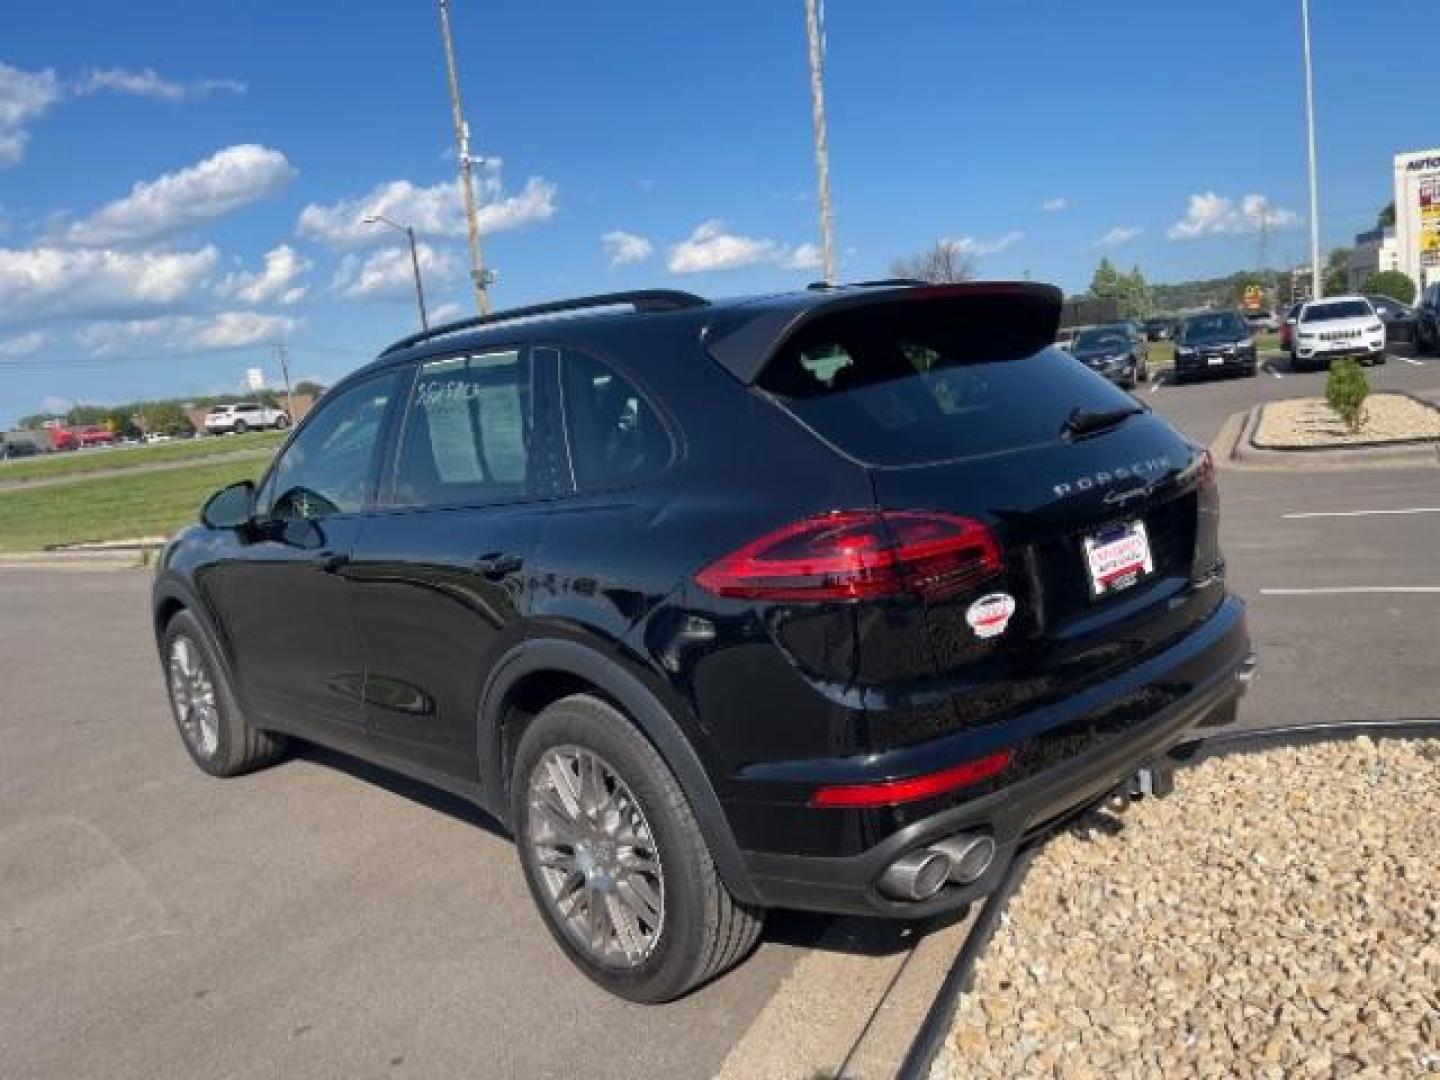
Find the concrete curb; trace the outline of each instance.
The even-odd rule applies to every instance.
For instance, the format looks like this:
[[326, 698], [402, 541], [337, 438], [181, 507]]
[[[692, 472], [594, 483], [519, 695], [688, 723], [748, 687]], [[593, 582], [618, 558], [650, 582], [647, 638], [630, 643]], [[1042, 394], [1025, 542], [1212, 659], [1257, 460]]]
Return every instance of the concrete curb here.
[[1300, 451], [1268, 449], [1254, 445], [1253, 436], [1259, 422], [1263, 402], [1250, 407], [1247, 411], [1229, 415], [1210, 447], [1212, 456], [1220, 466], [1243, 471], [1338, 471], [1374, 468], [1434, 467], [1440, 464], [1440, 443], [1389, 445]]
[[33, 571], [76, 571], [83, 572], [131, 570], [142, 569], [139, 549], [107, 549], [103, 550], [72, 552], [50, 551], [27, 553], [14, 553], [0, 554], [0, 570]]

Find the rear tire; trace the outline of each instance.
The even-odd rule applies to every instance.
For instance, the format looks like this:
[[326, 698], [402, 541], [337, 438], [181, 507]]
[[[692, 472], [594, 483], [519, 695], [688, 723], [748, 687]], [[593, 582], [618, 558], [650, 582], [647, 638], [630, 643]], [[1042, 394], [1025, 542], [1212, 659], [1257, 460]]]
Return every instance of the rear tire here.
[[276, 429], [281, 431], [285, 430], [290, 426], [290, 422], [288, 416], [281, 414], [276, 420], [274, 425]]
[[196, 764], [204, 771], [219, 778], [235, 776], [270, 765], [283, 754], [287, 740], [254, 727], [244, 715], [203, 628], [189, 611], [180, 611], [167, 624], [161, 641], [172, 714], [183, 742]]
[[248, 429], [248, 425], [246, 421], [242, 420], [237, 420], [234, 424], [232, 429], [233, 433], [238, 435], [246, 433]]
[[532, 897], [557, 944], [586, 976], [609, 992], [638, 1003], [671, 1001], [735, 965], [753, 949], [763, 925], [764, 911], [737, 901], [722, 884], [686, 797], [658, 752], [622, 713], [599, 699], [582, 693], [552, 704], [529, 724], [517, 750], [511, 781], [511, 807], [518, 854]]

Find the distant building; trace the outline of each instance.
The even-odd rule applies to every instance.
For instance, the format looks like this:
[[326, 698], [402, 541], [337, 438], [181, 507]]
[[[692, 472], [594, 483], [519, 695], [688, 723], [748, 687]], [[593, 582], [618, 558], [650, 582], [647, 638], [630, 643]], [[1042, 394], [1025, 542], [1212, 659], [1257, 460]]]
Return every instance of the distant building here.
[[1396, 154], [1394, 158], [1394, 187], [1396, 214], [1395, 236], [1397, 255], [1397, 268], [1411, 278], [1421, 289], [1440, 280], [1440, 148]]
[[1356, 235], [1348, 266], [1348, 290], [1353, 293], [1361, 292], [1365, 279], [1375, 272], [1400, 270], [1399, 246], [1397, 242], [1395, 228], [1377, 228]]

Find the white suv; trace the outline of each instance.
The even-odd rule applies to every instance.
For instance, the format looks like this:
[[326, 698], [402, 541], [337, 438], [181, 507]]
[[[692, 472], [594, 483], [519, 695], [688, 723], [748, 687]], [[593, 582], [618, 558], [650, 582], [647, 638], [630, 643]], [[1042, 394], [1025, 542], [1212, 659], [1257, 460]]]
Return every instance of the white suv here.
[[272, 427], [282, 430], [289, 426], [290, 419], [282, 410], [268, 407], [256, 402], [243, 402], [224, 405], [218, 405], [211, 408], [204, 419], [204, 428], [208, 434], [240, 433]]
[[1291, 354], [1292, 368], [1297, 369], [1328, 365], [1330, 361], [1344, 357], [1358, 358], [1362, 363], [1384, 364], [1385, 360], [1386, 329], [1369, 302], [1364, 296], [1337, 296], [1307, 302], [1300, 308], [1292, 339]]

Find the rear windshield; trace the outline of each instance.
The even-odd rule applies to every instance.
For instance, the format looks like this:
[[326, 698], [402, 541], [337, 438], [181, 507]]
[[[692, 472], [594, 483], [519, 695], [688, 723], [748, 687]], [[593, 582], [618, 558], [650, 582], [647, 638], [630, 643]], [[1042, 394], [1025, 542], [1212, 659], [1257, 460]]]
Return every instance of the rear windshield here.
[[1003, 317], [984, 318], [984, 307], [943, 302], [878, 304], [832, 314], [801, 330], [766, 367], [757, 383], [825, 439], [862, 462], [888, 466], [920, 464], [1016, 449], [1057, 440], [1073, 410], [1106, 411], [1134, 403], [1132, 398], [1052, 346], [1034, 350], [1034, 327], [1019, 330]]
[[1373, 314], [1366, 302], [1362, 300], [1351, 300], [1326, 303], [1312, 303], [1304, 310], [1302, 318], [1304, 322], [1314, 322], [1369, 317]]

